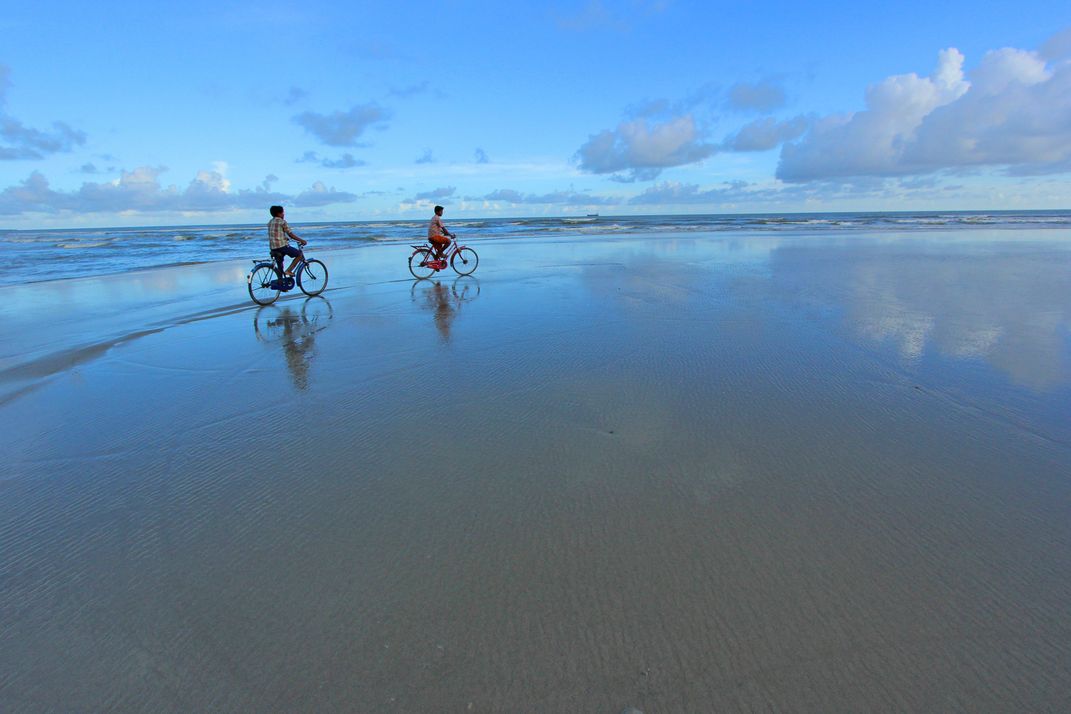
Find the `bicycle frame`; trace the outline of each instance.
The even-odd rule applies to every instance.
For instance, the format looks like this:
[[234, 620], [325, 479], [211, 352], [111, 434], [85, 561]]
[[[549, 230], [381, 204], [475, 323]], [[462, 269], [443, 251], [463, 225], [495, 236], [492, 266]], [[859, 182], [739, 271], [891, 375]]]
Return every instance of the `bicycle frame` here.
[[458, 243], [454, 238], [444, 251], [441, 259], [434, 259], [435, 248], [429, 241], [421, 245], [410, 244], [413, 249], [411, 256], [423, 250], [428, 250], [430, 259], [421, 262], [421, 266], [425, 266], [434, 260], [441, 260], [448, 264], [454, 255], [467, 247]]
[[433, 274], [443, 270], [449, 265], [460, 275], [468, 275], [475, 271], [479, 261], [479, 257], [475, 250], [467, 245], [461, 244], [456, 236], [452, 236], [453, 240], [444, 249], [442, 258], [438, 259], [433, 258], [436, 248], [429, 243], [419, 244], [410, 244], [412, 251], [409, 257], [409, 271], [418, 279], [429, 278]]
[[[453, 239], [444, 251], [441, 259], [448, 263], [452, 256], [467, 246], [459, 245], [456, 239]], [[422, 250], [428, 249], [433, 257], [435, 250], [435, 246], [429, 242], [421, 245], [410, 244], [414, 248], [413, 255]]]
[[[326, 288], [328, 273], [326, 265], [320, 260], [307, 258], [303, 250], [295, 263], [292, 276], [280, 275], [278, 263], [272, 255], [266, 260], [253, 260], [253, 266], [246, 279], [250, 297], [258, 304], [264, 305], [273, 303], [278, 297], [279, 292], [287, 292], [295, 286], [308, 296], [317, 296]], [[290, 281], [290, 286], [286, 287], [281, 285], [282, 280]], [[306, 286], [305, 282], [310, 280], [311, 284]]]

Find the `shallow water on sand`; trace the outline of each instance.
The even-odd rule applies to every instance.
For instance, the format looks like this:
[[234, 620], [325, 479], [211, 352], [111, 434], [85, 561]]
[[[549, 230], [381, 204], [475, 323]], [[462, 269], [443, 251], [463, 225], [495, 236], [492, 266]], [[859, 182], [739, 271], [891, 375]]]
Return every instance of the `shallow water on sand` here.
[[324, 255], [333, 274], [324, 298], [289, 297], [266, 309], [247, 304], [241, 264], [202, 266], [1, 290], [0, 423], [7, 441], [0, 490], [0, 709], [346, 709], [368, 711], [481, 711], [946, 710], [1060, 710], [1071, 684], [1071, 251], [1066, 232], [959, 232], [955, 235], [858, 235], [845, 239], [740, 236], [484, 243], [476, 277], [409, 281], [397, 245]]

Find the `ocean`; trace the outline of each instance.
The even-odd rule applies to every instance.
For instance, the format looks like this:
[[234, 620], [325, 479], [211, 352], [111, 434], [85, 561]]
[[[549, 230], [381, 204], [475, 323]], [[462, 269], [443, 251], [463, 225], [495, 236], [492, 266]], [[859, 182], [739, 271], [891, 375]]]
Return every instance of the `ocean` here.
[[[447, 220], [448, 227], [468, 242], [508, 239], [550, 239], [563, 236], [598, 236], [645, 233], [653, 235], [752, 232], [805, 235], [868, 232], [948, 231], [983, 228], [997, 230], [1071, 228], [1071, 210], [1002, 211], [740, 214], [660, 216], [611, 216], [469, 219]], [[211, 225], [43, 230], [0, 230], [0, 243], [8, 269], [0, 274], [0, 286], [128, 272], [162, 266], [261, 258], [267, 255], [266, 223], [251, 225]], [[310, 223], [293, 222], [292, 229], [310, 243], [310, 251], [356, 248], [376, 243], [423, 242], [427, 220], [412, 221], [385, 221]]]

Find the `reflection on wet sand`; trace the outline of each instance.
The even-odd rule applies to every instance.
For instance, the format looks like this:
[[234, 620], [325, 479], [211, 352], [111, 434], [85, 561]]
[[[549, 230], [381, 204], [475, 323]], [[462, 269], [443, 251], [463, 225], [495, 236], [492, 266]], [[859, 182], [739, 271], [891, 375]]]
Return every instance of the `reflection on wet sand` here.
[[441, 281], [418, 280], [414, 282], [411, 292], [414, 301], [419, 301], [423, 307], [432, 312], [435, 326], [443, 342], [449, 342], [451, 335], [451, 328], [462, 304], [470, 302], [478, 296], [480, 291], [479, 283], [475, 278], [463, 276], [455, 279], [448, 289]]
[[1071, 384], [1067, 339], [1071, 331], [1071, 273], [1066, 252], [1028, 247], [1005, 247], [998, 252], [975, 246], [909, 251], [900, 246], [826, 247], [821, 253], [805, 248], [781, 248], [770, 260], [780, 287], [792, 285], [815, 300], [841, 302], [849, 326], [866, 343], [891, 343], [905, 362], [916, 362], [931, 348], [944, 356], [964, 360], [981, 360], [1007, 374], [1014, 382], [1040, 392]]
[[[262, 311], [246, 304], [245, 285], [176, 303], [122, 300], [89, 326], [37, 317], [30, 336], [13, 331], [9, 353], [47, 353], [143, 332], [51, 375], [44, 386], [0, 407], [6, 450], [0, 485], [0, 711], [217, 710], [660, 712], [783, 711], [1065, 711], [1071, 684], [1071, 546], [1068, 387], [1036, 394], [987, 366], [1008, 350], [1021, 370], [1031, 347], [1049, 367], [1070, 351], [1039, 338], [1067, 328], [1067, 241], [1048, 241], [1045, 257], [1022, 248], [896, 241], [873, 235], [728, 255], [716, 241], [677, 242], [666, 254], [656, 234], [601, 241], [519, 242], [486, 274], [491, 293], [474, 305], [475, 280], [405, 282], [397, 244], [332, 255], [342, 287], [327, 300], [291, 296]], [[428, 424], [450, 427], [429, 443]], [[426, 377], [440, 363], [450, 378]]]
[[307, 389], [311, 362], [316, 353], [315, 336], [328, 326], [334, 315], [329, 301], [322, 297], [308, 297], [297, 311], [289, 303], [279, 307], [274, 305], [259, 308], [254, 315], [254, 331], [258, 339], [281, 346], [290, 376], [295, 388], [302, 390]]

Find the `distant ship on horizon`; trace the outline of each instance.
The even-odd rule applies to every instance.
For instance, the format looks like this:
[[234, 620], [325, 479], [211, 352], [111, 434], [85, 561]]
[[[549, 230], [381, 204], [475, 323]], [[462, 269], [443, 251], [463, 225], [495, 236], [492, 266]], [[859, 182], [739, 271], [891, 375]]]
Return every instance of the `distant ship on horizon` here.
[[596, 222], [600, 216], [597, 212], [593, 214], [586, 214], [586, 216], [564, 217], [561, 220], [566, 223], [587, 223]]

